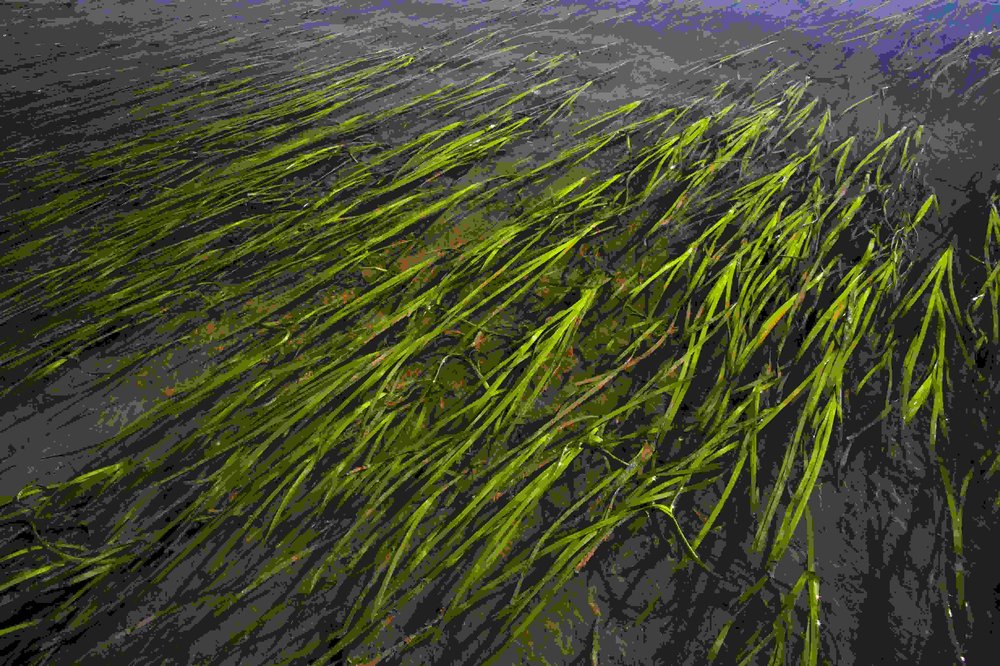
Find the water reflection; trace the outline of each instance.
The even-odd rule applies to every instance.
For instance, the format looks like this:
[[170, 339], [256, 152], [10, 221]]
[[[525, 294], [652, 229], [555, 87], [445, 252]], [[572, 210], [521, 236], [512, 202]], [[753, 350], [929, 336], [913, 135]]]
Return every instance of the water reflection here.
[[[492, 2], [488, 0], [381, 0], [374, 2], [329, 3], [308, 11], [314, 18], [298, 24], [304, 30], [334, 26], [324, 16], [360, 16], [385, 11], [413, 14], [417, 18], [427, 6], [482, 7], [491, 9], [528, 7], [543, 14], [552, 14], [559, 8], [575, 8], [574, 16], [600, 12], [620, 14], [616, 22], [641, 26], [656, 32], [724, 34], [771, 34], [791, 28], [818, 44], [837, 44], [848, 57], [861, 48], [873, 52], [883, 73], [899, 68], [901, 59], [911, 71], [938, 58], [971, 35], [995, 30], [1000, 22], [1000, 0], [820, 0], [814, 3], [803, 0], [669, 0], [550, 0], [515, 3]], [[235, 0], [224, 5], [230, 21], [270, 24], [272, 18], [285, 18], [298, 9], [281, 0]], [[188, 14], [190, 7], [175, 0], [145, 0], [125, 6], [90, 0], [77, 0], [77, 6], [117, 15], [139, 14], [151, 8]], [[973, 48], [967, 57], [971, 70], [963, 90], [987, 74], [986, 62], [997, 57], [996, 49], [985, 45]], [[925, 72], [913, 71], [918, 79], [925, 77]], [[469, 27], [478, 30], [482, 23]]]
[[[923, 66], [938, 58], [975, 33], [995, 30], [1000, 21], [1000, 3], [996, 0], [953, 1], [929, 0], [852, 0], [808, 2], [804, 0], [758, 0], [754, 3], [735, 0], [675, 0], [671, 2], [643, 0], [557, 0], [538, 3], [516, 3], [531, 6], [544, 14], [554, 13], [557, 7], [578, 8], [574, 16], [600, 12], [622, 14], [616, 21], [645, 27], [656, 32], [699, 32], [711, 34], [771, 34], [791, 28], [820, 45], [837, 44], [848, 58], [859, 50], [872, 51], [882, 72], [899, 71], [901, 58], [917, 82], [929, 76]], [[397, 11], [429, 5], [467, 6], [487, 3], [470, 0], [382, 0], [362, 7], [331, 5], [321, 11], [360, 15], [389, 10]], [[963, 92], [988, 73], [986, 62], [996, 58], [996, 48], [978, 46], [966, 56], [971, 69], [959, 93]]]

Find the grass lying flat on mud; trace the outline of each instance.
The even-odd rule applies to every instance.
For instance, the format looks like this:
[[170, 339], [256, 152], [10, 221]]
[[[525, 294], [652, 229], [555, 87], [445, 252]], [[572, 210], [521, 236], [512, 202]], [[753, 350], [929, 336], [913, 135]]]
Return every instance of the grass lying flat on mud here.
[[[0, 267], [17, 280], [0, 295], [3, 319], [22, 327], [0, 344], [9, 398], [55, 376], [105, 339], [124, 332], [130, 353], [102, 382], [124, 381], [176, 346], [203, 345], [216, 353], [201, 377], [164, 390], [164, 399], [94, 453], [91, 469], [66, 483], [27, 486], [3, 502], [3, 521], [24, 528], [1, 555], [10, 618], [0, 636], [23, 649], [27, 663], [43, 663], [117, 601], [104, 598], [112, 588], [137, 594], [187, 560], [205, 556], [201, 579], [177, 605], [200, 604], [217, 616], [240, 607], [269, 579], [294, 570], [297, 596], [334, 590], [336, 620], [322, 640], [302, 638], [297, 654], [267, 655], [268, 663], [325, 662], [344, 649], [372, 661], [413, 648], [492, 599], [503, 599], [500, 637], [489, 654], [501, 654], [626, 524], [658, 525], [669, 538], [674, 565], [716, 569], [705, 547], [739, 504], [753, 512], [752, 548], [763, 557], [758, 578], [736, 586], [737, 606], [749, 603], [805, 530], [805, 565], [767, 626], [743, 627], [731, 620], [705, 642], [705, 655], [737, 664], [794, 653], [819, 664], [823, 627], [809, 503], [820, 475], [828, 472], [851, 401], [873, 400], [926, 427], [930, 449], [940, 452], [949, 434], [947, 387], [957, 367], [975, 368], [977, 352], [1000, 341], [997, 209], [980, 221], [984, 254], [970, 262], [947, 246], [920, 257], [913, 240], [937, 204], [912, 173], [920, 159], [921, 127], [901, 127], [868, 144], [828, 138], [832, 117], [804, 84], [786, 86], [782, 69], [739, 90], [719, 85], [680, 105], [633, 102], [586, 119], [574, 116], [574, 101], [591, 83], [569, 87], [552, 73], [558, 62], [531, 58], [474, 80], [434, 87], [397, 106], [358, 112], [455, 68], [407, 55], [377, 54], [278, 81], [258, 81], [251, 66], [230, 84], [141, 111], [155, 131], [87, 156], [74, 171], [44, 170], [30, 184], [52, 198], [13, 217]], [[938, 457], [950, 513], [952, 614], [963, 623], [962, 498], [972, 475], [949, 471], [947, 453]], [[444, 611], [395, 640], [389, 630], [394, 609], [421, 599]], [[57, 524], [89, 523], [89, 547], [50, 535]], [[151, 437], [167, 424], [198, 419], [198, 430], [177, 442]], [[275, 606], [233, 638], [250, 641], [283, 608]], [[40, 615], [25, 600], [51, 592], [62, 594]], [[790, 434], [782, 449], [760, 445], [767, 429]], [[698, 515], [694, 499], [707, 497], [713, 507]], [[235, 561], [249, 563], [251, 575], [232, 573]], [[979, 464], [998, 464], [989, 450]]]

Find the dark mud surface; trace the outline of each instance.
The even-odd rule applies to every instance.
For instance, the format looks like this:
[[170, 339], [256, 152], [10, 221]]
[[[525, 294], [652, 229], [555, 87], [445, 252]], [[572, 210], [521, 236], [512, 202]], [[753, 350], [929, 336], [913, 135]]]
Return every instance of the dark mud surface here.
[[[893, 128], [911, 120], [926, 125], [928, 163], [925, 180], [940, 192], [943, 224], [928, 231], [927, 247], [938, 247], [952, 237], [968, 252], [980, 248], [988, 194], [996, 191], [1000, 148], [996, 127], [996, 79], [977, 97], [962, 99], [959, 75], [915, 86], [905, 70], [885, 70], [875, 52], [818, 44], [814, 37], [732, 22], [713, 29], [704, 17], [690, 17], [691, 30], [664, 33], [622, 19], [623, 11], [561, 4], [540, 15], [540, 2], [425, 3], [327, 6], [306, 2], [85, 2], [9, 2], [0, 7], [5, 55], [0, 73], [0, 107], [7, 135], [3, 187], [16, 192], [21, 159], [55, 149], [66, 164], [120, 137], [141, 135], [147, 129], [126, 112], [136, 89], [157, 82], [161, 70], [186, 64], [207, 82], [223, 82], [227, 67], [256, 61], [273, 76], [382, 50], [409, 54], [484, 28], [524, 34], [509, 59], [570, 53], [578, 56], [555, 71], [576, 83], [604, 76], [576, 102], [576, 116], [587, 117], [637, 98], [665, 104], [691, 94], [682, 86], [691, 65], [776, 39], [741, 60], [697, 74], [702, 83], [759, 76], [780, 64], [796, 62], [835, 115], [874, 93], [877, 99], [845, 114], [837, 132], [870, 141], [880, 124]], [[948, 575], [950, 530], [936, 462], [927, 451], [925, 422], [900, 427], [897, 408], [884, 425], [871, 426], [883, 403], [878, 399], [851, 409], [811, 506], [822, 601], [821, 663], [862, 666], [879, 663], [990, 664], [1000, 640], [1000, 575], [986, 544], [996, 543], [996, 479], [973, 481], [965, 503], [967, 588], [972, 612], [949, 625], [940, 584]], [[774, 571], [760, 602], [733, 615], [731, 601], [762, 574], [760, 562], [749, 554], [750, 507], [739, 507], [722, 534], [708, 537], [702, 548], [715, 574], [689, 568], [670, 574], [674, 558], [655, 520], [631, 533], [623, 526], [564, 590], [564, 595], [498, 663], [589, 664], [596, 640], [602, 664], [702, 664], [722, 625], [736, 618], [719, 663], [736, 663], [736, 651], [756, 629], [769, 621], [805, 563], [798, 551]], [[195, 374], [209, 362], [204, 349], [186, 349], [167, 361], [159, 377], [95, 392], [87, 387], [112, 364], [120, 345], [153, 343], [132, 334], [92, 351], [50, 384], [28, 387], [0, 413], [0, 494], [13, 494], [27, 482], [60, 482], [88, 468], [87, 449], [141, 414], [170, 383]], [[147, 625], [142, 621], [199, 580], [198, 561], [171, 574], [155, 592], [126, 599], [119, 612], [103, 617], [61, 652], [60, 663], [265, 664], [336, 627], [338, 598], [317, 594], [268, 621], [274, 644], [230, 645], [228, 638], [299, 584], [293, 576], [275, 578], [240, 615], [220, 619], [198, 607]], [[440, 640], [386, 657], [383, 664], [473, 664], [501, 639], [487, 618], [503, 597], [445, 628]], [[999, 442], [995, 419], [981, 424], [978, 415], [996, 411], [956, 376], [950, 459], [962, 475]], [[438, 87], [449, 77], [470, 81], [504, 63], [475, 61], [475, 49], [443, 57], [470, 59], [472, 65], [386, 99], [385, 106]], [[433, 614], [433, 598], [398, 610], [381, 647], [392, 645]], [[761, 435], [764, 446], [781, 447], [789, 432], [776, 424]], [[378, 649], [361, 646], [346, 657], [371, 657]], [[195, 425], [188, 422], [160, 435], [168, 439]], [[19, 647], [0, 636], [0, 651]], [[994, 361], [985, 371], [1000, 374]]]

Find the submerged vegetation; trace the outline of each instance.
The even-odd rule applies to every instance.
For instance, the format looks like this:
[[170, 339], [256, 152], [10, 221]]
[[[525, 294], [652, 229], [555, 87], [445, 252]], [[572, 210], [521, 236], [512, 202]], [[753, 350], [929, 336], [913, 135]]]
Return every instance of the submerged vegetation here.
[[[732, 596], [731, 617], [705, 637], [702, 661], [726, 653], [725, 663], [822, 661], [823, 618], [810, 507], [820, 478], [835, 474], [851, 448], [850, 425], [898, 419], [918, 429], [937, 462], [950, 516], [946, 605], [957, 655], [967, 622], [961, 509], [971, 479], [996, 472], [996, 450], [954, 452], [950, 388], [960, 378], [995, 391], [980, 359], [1000, 342], [1000, 217], [995, 203], [980, 223], [981, 257], [960, 257], [947, 238], [925, 241], [938, 201], [913, 173], [921, 158], [922, 127], [904, 125], [867, 144], [830, 135], [837, 118], [782, 68], [739, 88], [720, 83], [677, 103], [631, 102], [590, 117], [577, 118], [573, 102], [595, 82], [570, 87], [552, 71], [560, 61], [530, 57], [469, 82], [429, 85], [437, 71], [459, 76], [481, 45], [471, 42], [450, 62], [381, 52], [275, 81], [259, 81], [251, 64], [221, 86], [136, 110], [150, 132], [88, 155], [73, 172], [30, 165], [30, 188], [51, 196], [10, 219], [0, 266], [11, 281], [0, 296], [0, 315], [13, 333], [0, 342], [8, 399], [24, 395], [116, 340], [119, 363], [100, 383], [129, 381], [181, 346], [212, 353], [200, 377], [164, 388], [162, 400], [96, 449], [89, 470], [62, 484], [30, 485], [3, 499], [2, 517], [12, 537], [2, 546], [3, 640], [26, 656], [22, 663], [45, 663], [108, 610], [163, 583], [182, 564], [198, 561], [199, 573], [153, 623], [164, 632], [178, 607], [199, 605], [214, 621], [245, 606], [268, 580], [294, 580], [285, 604], [262, 610], [232, 639], [252, 643], [278, 615], [293, 636], [296, 599], [324, 593], [327, 629], [266, 663], [327, 663], [348, 650], [370, 664], [436, 639], [448, 624], [499, 602], [498, 628], [481, 661], [514, 645], [569, 580], [585, 571], [624, 530], [652, 530], [677, 577], [701, 569]], [[713, 561], [711, 545], [748, 539], [756, 563], [743, 580]], [[774, 588], [779, 592], [767, 625], [741, 622], [740, 609]], [[794, 585], [775, 588], [773, 570], [797, 548], [806, 554]], [[425, 604], [427, 621], [394, 635], [393, 615], [407, 603]], [[59, 537], [59, 528], [82, 523], [90, 539]], [[181, 72], [169, 72], [153, 94], [177, 85]], [[170, 426], [197, 424], [188, 434], [170, 435]], [[51, 599], [41, 616], [30, 600]]]

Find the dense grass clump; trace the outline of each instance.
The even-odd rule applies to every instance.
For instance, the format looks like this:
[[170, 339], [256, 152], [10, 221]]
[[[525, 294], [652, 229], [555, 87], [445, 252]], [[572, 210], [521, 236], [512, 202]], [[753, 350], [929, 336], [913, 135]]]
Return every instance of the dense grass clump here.
[[[0, 267], [16, 280], [0, 295], [0, 319], [17, 324], [0, 343], [7, 399], [29, 393], [116, 337], [117, 368], [99, 381], [108, 385], [142, 374], [179, 346], [212, 352], [201, 376], [165, 389], [162, 400], [94, 452], [89, 470], [62, 484], [27, 486], [4, 498], [3, 519], [15, 532], [2, 553], [5, 624], [0, 633], [34, 663], [45, 663], [123, 599], [145, 594], [196, 560], [198, 568], [155, 624], [167, 633], [171, 614], [189, 605], [216, 619], [242, 610], [267, 582], [291, 575], [295, 586], [283, 603], [258, 613], [234, 638], [253, 642], [278, 615], [302, 611], [297, 599], [322, 598], [331, 624], [315, 639], [282, 620], [298, 652], [265, 655], [267, 663], [326, 662], [349, 649], [370, 661], [406, 652], [455, 621], [499, 602], [497, 632], [484, 643], [482, 660], [503, 653], [622, 530], [657, 529], [676, 576], [700, 567], [732, 595], [734, 616], [707, 639], [704, 658], [727, 652], [730, 664], [799, 653], [807, 665], [820, 662], [822, 630], [810, 501], [821, 475], [831, 475], [850, 450], [843, 424], [895, 418], [924, 428], [947, 494], [953, 564], [963, 556], [962, 501], [973, 471], [960, 478], [949, 450], [949, 385], [957, 374], [987, 386], [978, 355], [1000, 343], [997, 205], [980, 223], [983, 255], [969, 262], [948, 243], [916, 243], [938, 201], [913, 173], [921, 158], [922, 127], [904, 125], [871, 143], [831, 138], [832, 114], [784, 69], [739, 88], [716, 84], [678, 104], [637, 101], [579, 119], [573, 103], [593, 82], [571, 87], [550, 74], [558, 62], [531, 58], [467, 82], [432, 87], [434, 73], [458, 69], [417, 56], [379, 53], [275, 81], [258, 79], [250, 65], [240, 79], [142, 111], [152, 131], [88, 155], [75, 170], [40, 170], [30, 185], [53, 196], [12, 218]], [[735, 574], [712, 560], [706, 543], [739, 543], [746, 537], [756, 561]], [[779, 596], [766, 625], [739, 624], [739, 608], [776, 589]], [[387, 630], [397, 608], [413, 603], [434, 610], [397, 640]], [[797, 548], [806, 554], [794, 585], [777, 588], [770, 575]], [[948, 583], [957, 623], [965, 606], [963, 569], [953, 565]], [[88, 544], [52, 535], [81, 521], [88, 526]], [[850, 402], [880, 405], [880, 413], [851, 417]], [[998, 464], [992, 448], [978, 457], [975, 469]], [[44, 614], [25, 600], [50, 595]]]

